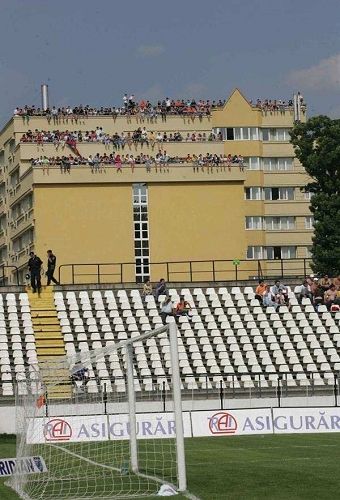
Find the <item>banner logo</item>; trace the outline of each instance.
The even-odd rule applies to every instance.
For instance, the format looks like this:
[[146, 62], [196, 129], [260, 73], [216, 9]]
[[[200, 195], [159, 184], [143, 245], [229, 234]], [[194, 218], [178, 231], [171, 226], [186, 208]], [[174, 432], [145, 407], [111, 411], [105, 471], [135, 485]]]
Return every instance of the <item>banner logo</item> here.
[[62, 419], [51, 419], [44, 427], [44, 436], [47, 441], [69, 441], [72, 436], [72, 429], [69, 423]]
[[209, 418], [209, 429], [212, 435], [223, 435], [234, 434], [237, 429], [237, 422], [235, 418], [230, 413], [224, 412], [218, 412]]

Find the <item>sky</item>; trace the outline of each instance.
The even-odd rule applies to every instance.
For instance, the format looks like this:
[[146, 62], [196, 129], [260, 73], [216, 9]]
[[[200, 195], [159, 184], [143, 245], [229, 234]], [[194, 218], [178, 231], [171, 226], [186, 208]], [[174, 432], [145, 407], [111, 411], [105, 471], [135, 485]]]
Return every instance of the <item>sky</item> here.
[[133, 93], [137, 100], [144, 98], [154, 101], [165, 97], [176, 98], [226, 98], [236, 86], [250, 99], [265, 98], [289, 99], [295, 91], [301, 91], [307, 103], [309, 115], [322, 114], [340, 118], [340, 0], [218, 0], [174, 0], [167, 2], [160, 0], [129, 1], [105, 0], [0, 0], [0, 127], [9, 119], [15, 107], [30, 104], [41, 105], [40, 85], [47, 82], [50, 93], [50, 104], [55, 106], [86, 104], [97, 106], [121, 106], [123, 93]]

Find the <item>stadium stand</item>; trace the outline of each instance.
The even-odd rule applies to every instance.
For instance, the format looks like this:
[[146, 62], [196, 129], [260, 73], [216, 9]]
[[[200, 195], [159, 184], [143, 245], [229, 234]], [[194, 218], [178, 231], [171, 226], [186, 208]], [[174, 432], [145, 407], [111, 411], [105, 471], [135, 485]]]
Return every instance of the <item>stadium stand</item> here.
[[[340, 312], [331, 313], [322, 305], [317, 313], [307, 298], [299, 304], [293, 292], [289, 288], [290, 308], [281, 305], [276, 311], [272, 307], [262, 308], [255, 296], [253, 287], [237, 287], [223, 287], [168, 289], [174, 307], [182, 295], [191, 306], [191, 315], [178, 317], [179, 355], [183, 389], [193, 391], [232, 387], [239, 390], [260, 386], [264, 389], [278, 386], [280, 378], [288, 387], [327, 386], [334, 384], [334, 375], [340, 368], [340, 358], [338, 352], [340, 345]], [[165, 296], [159, 296], [157, 302], [152, 294], [143, 298], [138, 289], [54, 292], [55, 313], [46, 311], [46, 299], [39, 312], [44, 319], [38, 325], [36, 304], [26, 293], [2, 295], [0, 304], [1, 322], [0, 362], [3, 395], [13, 395], [13, 380], [20, 381], [20, 390], [25, 391], [27, 367], [32, 378], [36, 375], [33, 366], [40, 358], [64, 352], [63, 343], [67, 353], [82, 352], [102, 347], [161, 326], [160, 308]], [[138, 392], [158, 390], [166, 385], [169, 372], [169, 345], [166, 338], [135, 345], [135, 366], [136, 388]], [[87, 391], [96, 393], [101, 385], [108, 392], [125, 392], [124, 358], [112, 353], [107, 364], [100, 358], [95, 364], [85, 365], [89, 372]], [[59, 328], [53, 317], [56, 313], [59, 323]], [[166, 321], [176, 321], [171, 317]]]

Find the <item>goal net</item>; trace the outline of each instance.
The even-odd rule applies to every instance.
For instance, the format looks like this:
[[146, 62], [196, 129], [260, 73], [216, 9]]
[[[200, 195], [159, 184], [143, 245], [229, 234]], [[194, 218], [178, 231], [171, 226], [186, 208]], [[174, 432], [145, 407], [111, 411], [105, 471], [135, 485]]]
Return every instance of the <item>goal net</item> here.
[[[35, 375], [25, 390], [17, 391], [16, 400], [17, 463], [9, 484], [24, 500], [104, 499], [152, 496], [158, 494], [166, 496], [186, 489], [183, 427], [177, 341], [177, 328], [174, 322], [161, 328], [118, 343], [108, 342], [103, 349], [83, 350], [76, 354], [41, 363]], [[160, 368], [160, 376], [151, 375], [148, 364], [157, 363], [158, 358], [166, 355], [166, 372]], [[40, 472], [18, 465], [24, 463], [33, 461]]]

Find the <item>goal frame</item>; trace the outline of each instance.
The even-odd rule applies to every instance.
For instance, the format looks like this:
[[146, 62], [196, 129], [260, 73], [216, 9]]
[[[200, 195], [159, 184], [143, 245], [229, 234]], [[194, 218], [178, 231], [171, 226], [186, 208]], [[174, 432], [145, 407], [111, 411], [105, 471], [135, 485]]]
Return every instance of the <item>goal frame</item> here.
[[[187, 486], [184, 440], [184, 432], [181, 393], [181, 384], [178, 349], [178, 331], [176, 321], [172, 317], [170, 322], [161, 327], [101, 348], [86, 352], [86, 361], [96, 362], [98, 359], [125, 349], [126, 379], [126, 399], [128, 407], [129, 431], [129, 468], [136, 476], [153, 481], [160, 486], [165, 485], [171, 486], [176, 492], [185, 494]], [[172, 402], [175, 428], [176, 458], [176, 485], [160, 476], [142, 472], [139, 467], [137, 428], [136, 397], [134, 375], [133, 345], [157, 336], [165, 332], [168, 336], [171, 365], [171, 370]], [[44, 399], [46, 395], [54, 387], [65, 383], [65, 379], [44, 384], [43, 380], [49, 380], [49, 375], [55, 370], [62, 370], [71, 377], [84, 364], [84, 352], [79, 352], [71, 356], [61, 356], [51, 361], [42, 362], [38, 364], [37, 378], [40, 389], [36, 397]], [[24, 482], [18, 478], [15, 470], [13, 475], [7, 484], [16, 491], [21, 498], [30, 498], [23, 488]], [[18, 439], [21, 430], [17, 427], [16, 431]], [[100, 499], [101, 495], [93, 497]], [[17, 453], [17, 457], [22, 455]], [[123, 498], [131, 498], [127, 496]]]

